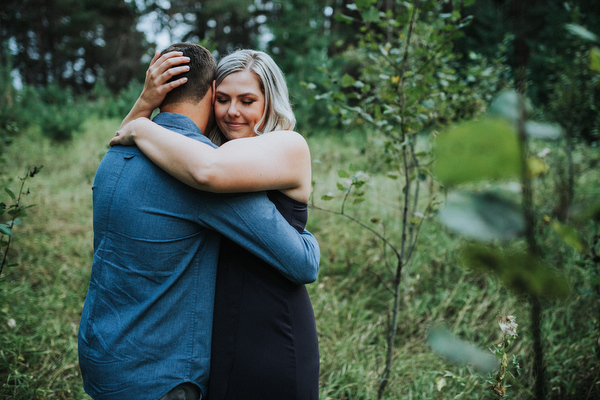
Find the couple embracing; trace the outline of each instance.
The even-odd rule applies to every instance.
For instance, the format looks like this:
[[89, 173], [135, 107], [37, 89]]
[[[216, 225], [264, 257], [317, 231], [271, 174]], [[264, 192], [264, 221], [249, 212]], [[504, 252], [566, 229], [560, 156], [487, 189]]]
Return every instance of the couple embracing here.
[[[94, 230], [94, 256], [89, 289], [83, 309], [79, 333], [79, 358], [86, 392], [96, 400], [249, 399], [269, 400], [318, 399], [319, 354], [314, 314], [305, 284], [317, 280], [320, 253], [317, 241], [305, 228], [311, 183], [310, 153], [304, 138], [292, 130], [295, 123], [283, 74], [270, 57], [262, 52], [241, 49], [223, 58], [217, 66], [211, 53], [197, 44], [179, 43], [154, 56], [147, 73], [144, 89], [117, 133], [99, 167], [93, 184]], [[161, 111], [152, 121], [148, 119], [155, 108]]]

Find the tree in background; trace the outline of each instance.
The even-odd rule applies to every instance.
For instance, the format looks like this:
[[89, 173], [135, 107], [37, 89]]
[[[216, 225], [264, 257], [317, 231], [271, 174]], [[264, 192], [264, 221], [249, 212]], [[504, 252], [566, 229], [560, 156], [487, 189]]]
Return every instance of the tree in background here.
[[19, 73], [23, 83], [38, 88], [53, 84], [63, 87], [70, 87], [77, 92], [83, 92], [89, 90], [99, 78], [106, 78], [108, 86], [115, 91], [126, 86], [132, 79], [140, 77], [142, 56], [146, 52], [147, 46], [143, 33], [137, 31], [136, 27], [140, 14], [134, 2], [127, 2], [120, 0], [4, 0], [0, 15], [0, 38], [1, 54], [12, 53], [12, 65]]
[[[560, 80], [565, 67], [569, 67], [573, 50], [573, 39], [565, 30], [565, 24], [574, 23], [589, 27], [593, 32], [600, 24], [600, 2], [584, 0], [537, 0], [529, 2], [523, 2], [519, 0], [477, 0], [464, 11], [474, 16], [473, 22], [465, 31], [465, 36], [456, 41], [457, 49], [465, 55], [472, 51], [490, 57], [495, 56], [496, 46], [507, 37], [516, 39], [509, 41], [511, 45], [507, 62], [513, 69], [520, 63], [518, 54], [528, 56], [529, 73], [527, 77], [529, 81], [528, 94], [536, 106], [547, 104], [552, 93], [554, 83]], [[515, 21], [520, 14], [525, 14], [526, 24], [516, 26]]]
[[154, 28], [158, 32], [165, 30], [169, 32], [177, 31], [177, 35], [184, 42], [210, 42], [219, 55], [223, 55], [237, 48], [255, 48], [260, 34], [260, 27], [266, 19], [263, 9], [259, 8], [254, 2], [250, 3], [242, 0], [223, 0], [218, 2], [205, 0], [196, 1], [192, 0], [172, 0], [168, 2], [160, 1], [149, 1], [145, 13], [155, 12], [157, 24]]

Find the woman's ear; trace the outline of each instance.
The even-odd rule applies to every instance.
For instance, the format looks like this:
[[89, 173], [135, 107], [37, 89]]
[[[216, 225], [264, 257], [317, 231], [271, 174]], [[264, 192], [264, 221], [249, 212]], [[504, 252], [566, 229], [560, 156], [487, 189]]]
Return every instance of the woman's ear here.
[[214, 108], [215, 99], [216, 95], [216, 82], [217, 81], [213, 80], [212, 85], [212, 99], [211, 103]]

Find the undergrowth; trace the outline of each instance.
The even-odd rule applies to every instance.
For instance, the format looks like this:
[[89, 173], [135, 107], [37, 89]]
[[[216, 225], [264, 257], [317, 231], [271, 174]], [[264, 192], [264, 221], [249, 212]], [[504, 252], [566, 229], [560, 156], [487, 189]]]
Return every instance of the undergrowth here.
[[[18, 265], [4, 271], [0, 287], [0, 399], [90, 399], [83, 391], [77, 357], [77, 330], [88, 283], [92, 257], [92, 183], [95, 171], [108, 142], [118, 124], [118, 120], [88, 120], [71, 141], [58, 145], [34, 130], [23, 133], [13, 142], [5, 157], [10, 161], [6, 176], [17, 176], [29, 166], [43, 164], [45, 169], [30, 183], [28, 204], [34, 204], [22, 225], [15, 229], [15, 240], [10, 256]], [[443, 322], [456, 337], [486, 349], [499, 344], [502, 336], [496, 322], [499, 315], [515, 315], [519, 325], [518, 336], [510, 351], [521, 359], [521, 373], [508, 389], [506, 398], [527, 399], [531, 394], [531, 340], [528, 329], [529, 302], [502, 287], [496, 279], [464, 269], [459, 265], [457, 249], [462, 239], [446, 231], [432, 218], [424, 223], [416, 253], [409, 268], [404, 271], [400, 321], [395, 349], [395, 365], [385, 399], [493, 399], [492, 391], [484, 383], [488, 377], [478, 374], [471, 366], [450, 364], [432, 351], [427, 341], [428, 329]], [[386, 283], [393, 270], [392, 255], [377, 238], [353, 223], [333, 214], [311, 209], [308, 228], [319, 240], [322, 253], [319, 280], [308, 287], [313, 303], [319, 333], [321, 362], [320, 385], [321, 399], [374, 399], [385, 360], [386, 337], [392, 294]], [[595, 284], [599, 271], [577, 253], [563, 248], [559, 267], [567, 271], [572, 290], [568, 299], [545, 302], [542, 323], [550, 398], [592, 399], [600, 396], [597, 348], [599, 296]], [[371, 176], [365, 187], [367, 201], [353, 206], [348, 211], [367, 221], [376, 216], [387, 234], [394, 235], [400, 213], [391, 194], [401, 192], [390, 186], [402, 184], [379, 174], [377, 151], [357, 134], [327, 136], [323, 133], [310, 136], [309, 143], [314, 161], [315, 202], [320, 204], [320, 195], [336, 190], [337, 170], [354, 163]], [[597, 196], [598, 174], [589, 170], [578, 178], [587, 183], [580, 190]], [[549, 190], [553, 180], [545, 177]], [[326, 205], [335, 208], [337, 199]], [[581, 161], [588, 157], [584, 150]]]

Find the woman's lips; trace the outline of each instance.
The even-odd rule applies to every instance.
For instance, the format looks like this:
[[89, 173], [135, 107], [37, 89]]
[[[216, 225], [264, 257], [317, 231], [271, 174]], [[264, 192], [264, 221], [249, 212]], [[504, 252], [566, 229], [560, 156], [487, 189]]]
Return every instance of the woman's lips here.
[[245, 126], [247, 124], [241, 123], [226, 122], [226, 125], [231, 129], [238, 129]]

